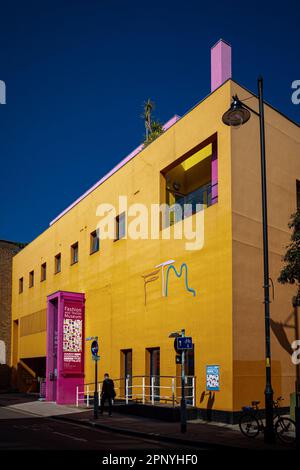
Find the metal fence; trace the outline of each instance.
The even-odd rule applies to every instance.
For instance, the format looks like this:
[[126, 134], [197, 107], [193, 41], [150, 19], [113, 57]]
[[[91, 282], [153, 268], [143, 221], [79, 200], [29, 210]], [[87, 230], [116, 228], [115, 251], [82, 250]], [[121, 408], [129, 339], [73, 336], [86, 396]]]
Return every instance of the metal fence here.
[[[130, 402], [137, 402], [154, 405], [161, 404], [170, 404], [174, 407], [180, 403], [181, 397], [181, 376], [126, 376], [128, 377], [113, 379], [115, 385], [116, 399], [123, 401], [127, 404]], [[94, 383], [88, 383], [81, 387], [76, 386], [76, 406], [84, 406], [88, 407], [93, 403], [95, 387]], [[185, 396], [187, 405], [195, 406], [196, 400], [195, 386], [196, 380], [196, 376], [185, 376]], [[99, 402], [101, 394], [102, 382], [98, 384]]]

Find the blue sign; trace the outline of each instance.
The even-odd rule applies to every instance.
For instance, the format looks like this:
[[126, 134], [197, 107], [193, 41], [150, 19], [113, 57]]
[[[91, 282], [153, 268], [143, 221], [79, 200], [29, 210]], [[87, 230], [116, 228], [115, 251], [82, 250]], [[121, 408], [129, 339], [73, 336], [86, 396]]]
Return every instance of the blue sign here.
[[192, 338], [190, 337], [178, 337], [177, 336], [176, 341], [177, 350], [192, 350], [193, 348]]
[[217, 365], [207, 365], [206, 368], [206, 390], [209, 391], [219, 391], [220, 389], [220, 367]]
[[94, 340], [91, 345], [91, 352], [93, 357], [97, 357], [99, 348], [98, 345], [98, 341]]

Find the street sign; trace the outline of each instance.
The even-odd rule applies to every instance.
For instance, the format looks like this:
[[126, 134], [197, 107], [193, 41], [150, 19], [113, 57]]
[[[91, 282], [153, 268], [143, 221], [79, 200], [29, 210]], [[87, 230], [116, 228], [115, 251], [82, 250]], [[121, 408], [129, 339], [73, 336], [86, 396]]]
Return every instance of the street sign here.
[[192, 337], [178, 337], [175, 339], [176, 345], [175, 347], [176, 351], [188, 350], [192, 350], [193, 348]]
[[96, 340], [94, 340], [91, 345], [91, 351], [93, 358], [98, 356], [98, 349], [99, 351], [98, 341]]
[[181, 364], [182, 363], [182, 359], [180, 354], [179, 356], [177, 353], [176, 358], [176, 364]]

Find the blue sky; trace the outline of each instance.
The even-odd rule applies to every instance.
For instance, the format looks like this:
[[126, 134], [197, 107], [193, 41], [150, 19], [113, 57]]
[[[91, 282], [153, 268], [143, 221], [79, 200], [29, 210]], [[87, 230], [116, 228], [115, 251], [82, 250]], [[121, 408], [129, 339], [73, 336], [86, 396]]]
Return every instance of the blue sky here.
[[7, 88], [7, 105], [0, 105], [1, 210], [0, 239], [30, 241], [46, 228], [51, 220], [132, 150], [142, 141], [144, 130], [140, 116], [144, 100], [150, 97], [156, 102], [156, 115], [164, 122], [175, 114], [182, 115], [210, 92], [210, 48], [221, 36], [233, 46], [233, 78], [256, 93], [256, 75], [263, 74], [265, 82], [265, 99], [300, 124], [300, 107], [291, 103], [291, 83], [300, 77], [299, 44], [299, 7], [295, 1], [277, 5], [273, 2], [201, 1], [136, 1], [68, 0], [18, 1], [0, 2], [0, 79], [5, 81]]

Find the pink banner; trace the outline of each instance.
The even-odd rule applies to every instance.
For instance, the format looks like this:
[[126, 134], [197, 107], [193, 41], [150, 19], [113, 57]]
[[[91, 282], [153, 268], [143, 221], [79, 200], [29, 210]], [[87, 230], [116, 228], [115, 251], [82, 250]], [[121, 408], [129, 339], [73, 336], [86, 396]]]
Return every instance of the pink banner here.
[[80, 374], [84, 372], [83, 344], [84, 338], [83, 339], [84, 331], [84, 309], [81, 303], [64, 300], [63, 319], [63, 371], [62, 369], [63, 374]]

